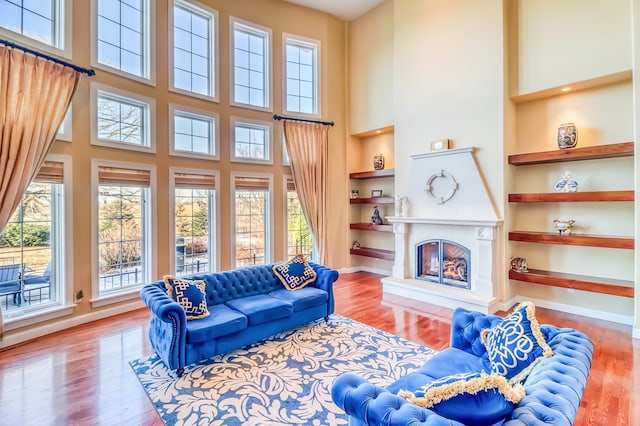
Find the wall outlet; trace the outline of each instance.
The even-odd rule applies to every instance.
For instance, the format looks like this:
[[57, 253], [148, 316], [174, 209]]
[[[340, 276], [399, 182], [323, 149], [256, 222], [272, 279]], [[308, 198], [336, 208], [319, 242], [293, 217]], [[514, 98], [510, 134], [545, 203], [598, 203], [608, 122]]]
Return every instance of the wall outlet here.
[[80, 290], [76, 292], [74, 296], [75, 302], [77, 303], [81, 301], [83, 299], [84, 295], [82, 290]]

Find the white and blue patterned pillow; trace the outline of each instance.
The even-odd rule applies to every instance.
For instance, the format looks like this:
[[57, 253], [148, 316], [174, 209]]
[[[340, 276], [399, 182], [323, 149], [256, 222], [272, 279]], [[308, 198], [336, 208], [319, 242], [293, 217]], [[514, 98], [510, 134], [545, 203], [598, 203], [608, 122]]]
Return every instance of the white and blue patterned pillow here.
[[285, 288], [289, 290], [297, 290], [302, 288], [316, 279], [317, 275], [313, 269], [306, 261], [302, 255], [297, 255], [289, 261], [272, 266], [274, 273], [282, 283]]
[[187, 320], [206, 318], [210, 315], [207, 304], [206, 297], [206, 285], [204, 281], [200, 280], [188, 280], [168, 275], [163, 278], [169, 297], [181, 305], [185, 312]]
[[530, 302], [523, 302], [517, 306], [512, 313], [491, 329], [482, 330], [481, 336], [487, 350], [492, 372], [505, 376], [512, 383], [523, 382], [538, 362], [545, 358], [552, 356], [552, 351], [541, 332], [538, 321], [535, 316], [535, 306]]

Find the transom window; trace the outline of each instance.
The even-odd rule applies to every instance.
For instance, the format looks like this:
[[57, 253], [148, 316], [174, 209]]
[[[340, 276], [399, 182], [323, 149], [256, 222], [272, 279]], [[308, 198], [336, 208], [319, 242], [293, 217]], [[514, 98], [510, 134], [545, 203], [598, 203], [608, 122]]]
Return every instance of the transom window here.
[[313, 115], [318, 115], [318, 52], [319, 42], [296, 38], [292, 36], [284, 35], [285, 47], [285, 76], [286, 82], [285, 111], [290, 112]]
[[128, 74], [146, 79], [150, 79], [150, 50], [149, 46], [150, 20], [149, 0], [93, 0], [97, 2], [97, 62]]
[[170, 126], [173, 140], [171, 146], [171, 154], [197, 157], [204, 156], [208, 158], [212, 157], [217, 158], [216, 147], [216, 140], [217, 128], [216, 130], [217, 114], [171, 105], [170, 106], [172, 121]]
[[217, 14], [214, 10], [198, 7], [189, 2], [182, 0], [175, 0], [173, 11], [173, 89], [185, 91], [208, 97], [215, 97], [215, 57], [214, 53], [215, 41], [215, 29]]
[[270, 241], [270, 193], [271, 181], [270, 177], [248, 176], [234, 176], [233, 185], [235, 202], [233, 215], [235, 235], [235, 266], [240, 267], [265, 264], [270, 260], [269, 249]]
[[270, 108], [269, 72], [270, 64], [270, 46], [271, 30], [243, 22], [231, 17], [233, 64], [232, 83], [233, 103], [265, 110]]
[[302, 210], [294, 182], [292, 178], [286, 178], [286, 190], [287, 234], [287, 260], [298, 254], [304, 255], [306, 259], [313, 259], [313, 247], [314, 243], [312, 234]]
[[232, 117], [232, 145], [233, 149], [232, 158], [233, 161], [246, 161], [267, 163], [271, 163], [271, 125], [262, 122], [243, 120]]
[[62, 18], [65, 4], [64, 0], [0, 0], [0, 26], [30, 39], [35, 40], [60, 49], [64, 48], [64, 41], [62, 23]]

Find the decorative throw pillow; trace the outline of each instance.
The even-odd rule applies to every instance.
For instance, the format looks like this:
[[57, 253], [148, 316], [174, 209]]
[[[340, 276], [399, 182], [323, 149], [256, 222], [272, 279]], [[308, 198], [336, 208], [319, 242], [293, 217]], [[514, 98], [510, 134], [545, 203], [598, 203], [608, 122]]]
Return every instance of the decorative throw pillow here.
[[206, 318], [210, 315], [206, 300], [206, 285], [204, 281], [200, 280], [189, 280], [180, 278], [173, 276], [164, 276], [164, 280], [168, 295], [172, 299], [182, 306], [185, 312], [187, 320]]
[[302, 255], [297, 255], [287, 262], [274, 265], [273, 268], [274, 273], [282, 283], [285, 288], [289, 290], [297, 290], [302, 288], [316, 279], [317, 275], [313, 269], [306, 261]]
[[446, 418], [458, 421], [468, 426], [478, 426], [493, 425], [510, 413], [525, 395], [525, 391], [522, 385], [511, 386], [505, 377], [497, 374], [489, 374], [483, 372], [465, 373], [448, 376], [431, 382], [414, 392], [404, 391], [398, 392], [400, 396], [421, 407], [428, 408]]
[[486, 329], [481, 332], [481, 338], [487, 349], [492, 372], [505, 376], [512, 383], [523, 382], [538, 362], [545, 358], [552, 356], [552, 351], [541, 332], [539, 324], [535, 316], [535, 306], [530, 302], [523, 302], [517, 306], [512, 313], [491, 329]]

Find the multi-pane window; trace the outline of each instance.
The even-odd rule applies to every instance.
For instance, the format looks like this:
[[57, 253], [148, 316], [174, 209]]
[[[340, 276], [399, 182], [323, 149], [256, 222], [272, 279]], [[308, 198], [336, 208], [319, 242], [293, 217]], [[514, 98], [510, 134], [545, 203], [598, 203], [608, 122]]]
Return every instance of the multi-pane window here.
[[151, 125], [155, 104], [153, 100], [137, 95], [110, 88], [96, 84], [92, 84], [92, 108], [96, 108], [92, 115], [92, 144], [121, 148], [148, 151], [152, 151], [156, 149], [152, 143], [152, 129]]
[[265, 264], [269, 261], [270, 215], [269, 217], [270, 203], [270, 178], [264, 177], [234, 176], [233, 180], [235, 203], [235, 209], [233, 214], [235, 235], [235, 266], [240, 267]]
[[7, 29], [20, 34], [25, 37], [62, 49], [64, 42], [62, 24], [63, 20], [62, 18], [65, 4], [64, 0], [0, 0], [0, 26]]
[[47, 161], [41, 168], [36, 178], [27, 188], [20, 202], [0, 236], [0, 305], [5, 313], [18, 312], [52, 302], [58, 301], [63, 272], [58, 265], [62, 264], [64, 243], [63, 238], [63, 163]]
[[268, 124], [263, 124], [259, 122], [237, 119], [233, 117], [231, 121], [232, 141], [232, 160], [237, 161], [246, 161], [271, 162], [271, 131], [272, 127]]
[[174, 173], [175, 191], [175, 271], [177, 275], [190, 275], [206, 273], [215, 270], [214, 259], [214, 240], [215, 234], [214, 217], [215, 195], [216, 181], [215, 176], [190, 173]]
[[269, 71], [270, 63], [270, 45], [271, 31], [266, 29], [242, 22], [232, 18], [231, 22], [232, 28], [232, 54], [233, 64], [232, 83], [233, 103], [263, 109], [270, 109]]
[[290, 112], [314, 115], [318, 115], [318, 50], [319, 42], [306, 40], [285, 36], [285, 77], [286, 81], [285, 88], [286, 92], [285, 101], [285, 111]]
[[173, 88], [190, 92], [208, 97], [216, 97], [214, 73], [215, 69], [214, 41], [216, 20], [215, 11], [198, 7], [185, 0], [175, 0], [173, 10]]
[[149, 46], [150, 24], [150, 15], [149, 0], [95, 0], [97, 4], [97, 62], [129, 74], [146, 79], [150, 79], [150, 50]]
[[286, 200], [287, 222], [287, 258], [289, 259], [298, 254], [302, 254], [308, 259], [313, 259], [313, 247], [314, 243], [312, 234], [302, 210], [294, 182], [292, 178], [286, 178]]
[[98, 227], [98, 293], [102, 296], [131, 287], [135, 287], [149, 281], [150, 276], [149, 253], [151, 241], [150, 224], [150, 171], [103, 166], [98, 167], [98, 177], [97, 219]]
[[217, 115], [203, 111], [199, 111], [170, 105], [171, 119], [172, 121], [170, 126], [173, 139], [171, 146], [171, 154], [178, 155], [216, 157], [216, 125]]

